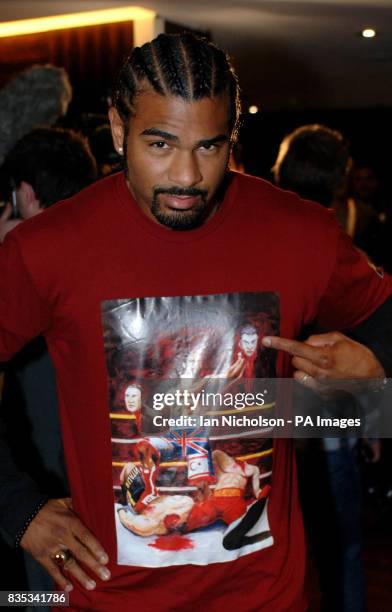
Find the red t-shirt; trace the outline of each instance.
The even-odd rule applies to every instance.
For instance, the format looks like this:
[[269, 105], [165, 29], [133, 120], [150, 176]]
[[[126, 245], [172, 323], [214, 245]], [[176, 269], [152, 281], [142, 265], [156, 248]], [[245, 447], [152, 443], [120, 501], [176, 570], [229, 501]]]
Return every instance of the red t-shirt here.
[[[56, 370], [62, 430], [72, 497], [76, 512], [109, 553], [112, 577], [108, 584], [97, 579], [97, 589], [90, 593], [76, 586], [70, 597], [71, 609], [117, 610], [141, 607], [149, 612], [201, 609], [214, 612], [228, 605], [246, 612], [264, 610], [304, 610], [303, 592], [305, 548], [291, 441], [277, 440], [268, 452], [273, 475], [261, 455], [238, 443], [214, 442], [212, 459], [221, 466], [209, 483], [221, 521], [177, 537], [188, 539], [184, 551], [167, 551], [158, 542], [186, 509], [179, 495], [193, 505], [193, 517], [198, 515], [189, 465], [208, 471], [208, 452], [199, 435], [189, 441], [174, 440], [151, 452], [147, 459], [132, 453], [132, 443], [139, 435], [134, 416], [120, 405], [116, 390], [135, 383], [138, 371], [148, 378], [154, 376], [154, 366], [163, 376], [173, 369], [179, 377], [195, 368], [207, 373], [217, 368], [213, 347], [222, 341], [221, 329], [229, 329], [232, 321], [238, 324], [225, 348], [233, 364], [242, 333], [251, 344], [254, 333], [278, 333], [284, 337], [297, 337], [303, 325], [317, 319], [324, 328], [346, 330], [367, 318], [392, 293], [389, 278], [381, 278], [352, 246], [328, 211], [258, 179], [234, 174], [224, 201], [212, 218], [197, 230], [175, 232], [147, 219], [134, 201], [121, 174], [100, 181], [77, 195], [16, 228], [6, 239], [0, 256], [0, 360], [6, 360], [37, 334], [45, 335]], [[175, 460], [181, 468], [181, 485], [174, 490], [167, 471], [153, 483], [169, 501], [179, 501], [157, 521], [156, 534], [145, 536], [132, 531], [142, 516], [120, 499], [120, 473], [126, 461], [120, 451], [129, 437], [129, 460], [142, 474], [129, 499], [149, 476], [148, 460], [162, 471]], [[260, 488], [268, 482], [272, 487], [263, 519], [268, 535], [263, 544], [235, 551], [223, 551], [220, 543], [230, 521], [230, 496], [236, 509], [254, 504], [257, 494], [244, 474], [251, 473], [254, 465], [260, 470]], [[260, 372], [283, 377], [291, 375], [289, 357], [280, 355], [277, 361], [254, 360]], [[235, 486], [217, 486], [225, 464], [244, 478]], [[119, 522], [117, 509], [122, 508], [132, 525], [129, 529]], [[148, 328], [143, 351], [137, 335], [145, 324]], [[193, 341], [198, 347], [191, 366], [187, 361]], [[203, 319], [210, 332], [200, 340]], [[123, 414], [126, 427], [115, 420]]]

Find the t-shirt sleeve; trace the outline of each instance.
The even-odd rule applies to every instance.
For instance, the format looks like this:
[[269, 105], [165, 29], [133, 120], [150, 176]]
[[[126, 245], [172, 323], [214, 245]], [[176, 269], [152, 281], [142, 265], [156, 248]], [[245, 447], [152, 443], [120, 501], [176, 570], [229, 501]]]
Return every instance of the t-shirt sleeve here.
[[356, 248], [349, 237], [341, 230], [338, 237], [335, 258], [328, 284], [319, 303], [317, 317], [318, 326], [325, 330], [349, 330], [356, 326], [370, 316], [377, 308], [383, 304], [392, 293], [392, 278], [369, 263], [363, 253]]
[[43, 333], [48, 329], [50, 318], [49, 306], [40, 297], [28, 269], [18, 239], [15, 235], [15, 229], [11, 235], [7, 236], [3, 244], [0, 248], [0, 362], [6, 361], [22, 348], [29, 340]]

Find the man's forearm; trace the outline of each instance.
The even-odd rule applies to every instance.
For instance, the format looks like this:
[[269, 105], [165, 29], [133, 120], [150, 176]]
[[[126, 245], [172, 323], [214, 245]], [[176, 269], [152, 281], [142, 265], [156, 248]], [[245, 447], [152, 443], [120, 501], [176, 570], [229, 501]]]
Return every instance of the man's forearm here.
[[11, 451], [4, 439], [1, 431], [0, 433], [0, 529], [3, 536], [9, 545], [14, 546], [18, 546], [24, 532], [41, 507], [47, 502], [49, 496], [39, 491], [37, 486], [29, 476], [18, 468], [13, 459]]

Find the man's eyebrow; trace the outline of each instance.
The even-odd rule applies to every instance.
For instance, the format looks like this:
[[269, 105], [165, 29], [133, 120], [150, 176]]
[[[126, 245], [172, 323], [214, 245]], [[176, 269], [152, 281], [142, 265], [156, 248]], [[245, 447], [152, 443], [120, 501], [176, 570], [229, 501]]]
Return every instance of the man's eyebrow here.
[[172, 141], [176, 142], [180, 141], [178, 137], [170, 133], [164, 131], [157, 128], [149, 128], [145, 130], [139, 135], [144, 136], [153, 136]]

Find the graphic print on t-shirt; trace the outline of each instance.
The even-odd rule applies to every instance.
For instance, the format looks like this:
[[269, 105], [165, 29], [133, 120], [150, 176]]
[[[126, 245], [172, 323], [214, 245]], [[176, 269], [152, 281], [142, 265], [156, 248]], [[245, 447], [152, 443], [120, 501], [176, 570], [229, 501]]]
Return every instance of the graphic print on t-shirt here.
[[[243, 397], [252, 392], [253, 379], [275, 378], [275, 353], [261, 346], [262, 336], [279, 334], [279, 298], [276, 293], [241, 293], [195, 296], [134, 298], [106, 301], [102, 304], [105, 355], [109, 380], [109, 409], [112, 439], [112, 461], [118, 564], [148, 567], [225, 562], [272, 545], [273, 539], [268, 520], [268, 498], [271, 488], [273, 446], [268, 431], [249, 428], [236, 433], [203, 424], [177, 423], [154, 435], [145, 432], [145, 414], [154, 412], [153, 403], [154, 393], [162, 382], [175, 386], [190, 381], [200, 396], [211, 381], [223, 391], [221, 397]], [[270, 408], [275, 402], [256, 402], [238, 408], [225, 400], [225, 404], [205, 414], [231, 415], [241, 412], [255, 417]]]

